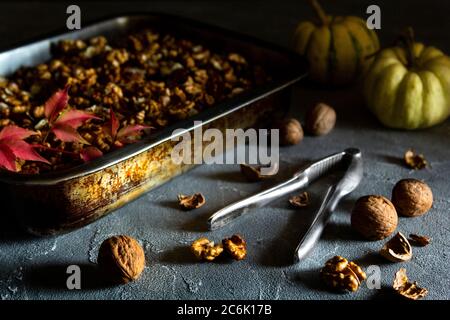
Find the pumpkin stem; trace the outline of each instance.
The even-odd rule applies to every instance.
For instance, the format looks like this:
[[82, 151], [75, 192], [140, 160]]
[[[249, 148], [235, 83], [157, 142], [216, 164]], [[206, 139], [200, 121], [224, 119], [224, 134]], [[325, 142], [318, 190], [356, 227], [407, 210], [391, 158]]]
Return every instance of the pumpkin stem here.
[[414, 31], [412, 27], [408, 27], [405, 31], [403, 37], [406, 48], [408, 64], [409, 67], [415, 67], [416, 65], [416, 60], [414, 52], [414, 44], [415, 40]]
[[329, 18], [317, 0], [308, 0], [309, 3], [314, 10], [316, 14], [320, 20], [323, 25], [325, 25], [329, 23]]

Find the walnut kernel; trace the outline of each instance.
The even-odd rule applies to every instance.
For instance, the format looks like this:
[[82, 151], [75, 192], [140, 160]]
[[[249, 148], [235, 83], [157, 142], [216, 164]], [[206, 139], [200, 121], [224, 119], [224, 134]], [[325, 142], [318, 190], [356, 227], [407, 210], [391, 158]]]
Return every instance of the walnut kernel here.
[[329, 286], [334, 289], [343, 290], [347, 290], [352, 292], [356, 291], [359, 287], [362, 281], [366, 279], [366, 275], [364, 271], [354, 262], [350, 262], [346, 259], [340, 256], [335, 256], [326, 262], [324, 267], [320, 270], [321, 277], [325, 284]]
[[234, 235], [231, 237], [223, 240], [222, 243], [226, 252], [232, 257], [236, 260], [243, 260], [246, 256], [247, 252], [246, 247], [246, 241], [239, 235]]
[[215, 245], [214, 242], [213, 242], [208, 239], [203, 237], [196, 240], [191, 244], [191, 250], [198, 259], [208, 261], [212, 261], [220, 255], [223, 251], [223, 246], [224, 245], [220, 244]]
[[309, 205], [310, 201], [308, 192], [304, 192], [302, 193], [294, 196], [289, 199], [290, 204], [295, 207], [305, 207]]
[[204, 196], [200, 193], [196, 193], [194, 194], [189, 196], [180, 194], [178, 197], [179, 204], [182, 208], [186, 210], [190, 210], [198, 208], [202, 206], [206, 203], [206, 200]]

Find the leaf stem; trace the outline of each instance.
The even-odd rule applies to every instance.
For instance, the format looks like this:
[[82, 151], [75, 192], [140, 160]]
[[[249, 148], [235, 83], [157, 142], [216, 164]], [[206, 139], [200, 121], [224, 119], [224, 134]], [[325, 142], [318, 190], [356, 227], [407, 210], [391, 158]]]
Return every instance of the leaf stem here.
[[320, 20], [322, 24], [323, 25], [327, 25], [329, 22], [329, 18], [317, 0], [308, 0], [308, 1], [310, 5], [314, 10], [316, 14]]

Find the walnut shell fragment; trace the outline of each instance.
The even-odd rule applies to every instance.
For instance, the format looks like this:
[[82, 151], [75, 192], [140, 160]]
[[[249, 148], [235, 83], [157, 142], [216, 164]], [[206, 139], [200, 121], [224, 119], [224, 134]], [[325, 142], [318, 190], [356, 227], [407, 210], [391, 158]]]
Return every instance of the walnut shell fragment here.
[[411, 283], [408, 279], [405, 268], [401, 268], [395, 275], [393, 283], [393, 288], [397, 293], [406, 298], [413, 300], [417, 300], [426, 296], [428, 292], [428, 289], [418, 287], [416, 282]]
[[224, 249], [222, 244], [219, 244], [215, 245], [215, 243], [206, 238], [202, 237], [194, 241], [191, 245], [191, 250], [194, 254], [199, 260], [209, 261], [213, 261], [216, 258], [222, 253]]
[[261, 169], [265, 167], [261, 166], [252, 166], [245, 164], [240, 164], [240, 171], [249, 182], [256, 182], [270, 177], [274, 175], [278, 172], [278, 164], [274, 164], [272, 168], [269, 171], [262, 174]]
[[321, 277], [325, 284], [334, 289], [343, 290], [347, 290], [352, 292], [357, 291], [362, 281], [366, 279], [366, 275], [364, 271], [355, 263], [344, 258], [340, 256], [335, 256], [326, 262], [324, 267], [320, 270]]
[[397, 234], [384, 245], [380, 251], [380, 253], [383, 257], [392, 262], [398, 262], [407, 261], [412, 258], [412, 249], [410, 244], [407, 239], [402, 233], [398, 232]]
[[134, 238], [123, 235], [109, 237], [102, 243], [99, 250], [97, 262], [100, 267], [111, 282], [116, 283], [127, 283], [137, 279], [145, 268], [145, 256], [144, 251], [140, 244]]
[[410, 234], [408, 239], [410, 243], [414, 246], [422, 247], [426, 246], [431, 243], [431, 239], [430, 237], [413, 234]]
[[405, 152], [404, 157], [405, 164], [410, 168], [414, 169], [415, 170], [420, 170], [425, 168], [428, 166], [428, 162], [422, 154], [417, 154], [412, 150], [410, 149]]
[[182, 195], [182, 194], [178, 195], [178, 198], [179, 204], [182, 208], [186, 210], [190, 210], [198, 208], [202, 206], [206, 203], [206, 200], [204, 196], [200, 193], [195, 193], [194, 195], [190, 195], [190, 196], [186, 195]]
[[309, 195], [308, 192], [304, 192], [302, 193], [294, 196], [289, 199], [290, 204], [295, 207], [305, 207], [309, 205], [310, 201]]
[[236, 260], [242, 260], [246, 257], [247, 253], [246, 246], [246, 241], [239, 235], [234, 235], [231, 237], [223, 240], [222, 243], [226, 252], [233, 258]]

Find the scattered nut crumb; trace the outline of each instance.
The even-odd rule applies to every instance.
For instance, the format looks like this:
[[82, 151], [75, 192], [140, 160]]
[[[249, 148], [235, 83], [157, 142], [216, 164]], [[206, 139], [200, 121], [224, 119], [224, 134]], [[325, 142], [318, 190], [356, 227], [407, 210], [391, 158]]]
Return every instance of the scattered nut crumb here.
[[236, 260], [243, 260], [246, 256], [247, 252], [246, 247], [246, 241], [239, 235], [233, 235], [232, 237], [225, 239], [222, 240], [222, 245], [223, 243], [224, 248], [229, 255]]
[[289, 199], [290, 204], [295, 207], [305, 207], [309, 205], [310, 201], [309, 195], [308, 192], [304, 192], [302, 193], [294, 196]]
[[380, 251], [380, 254], [385, 258], [393, 262], [398, 262], [407, 261], [412, 258], [412, 249], [410, 244], [406, 238], [402, 233], [398, 232], [397, 234], [384, 245]]
[[270, 171], [263, 174], [261, 173], [261, 169], [265, 167], [261, 166], [252, 166], [245, 164], [240, 164], [240, 169], [241, 173], [245, 176], [247, 180], [251, 182], [255, 182], [268, 178], [272, 176], [278, 172], [278, 164], [274, 164]]
[[417, 300], [426, 296], [428, 292], [428, 289], [418, 287], [416, 282], [411, 283], [408, 279], [405, 268], [401, 268], [395, 275], [393, 284], [393, 288], [397, 293], [406, 298], [413, 300]]
[[410, 149], [405, 152], [404, 157], [405, 164], [409, 167], [416, 170], [420, 170], [425, 168], [428, 166], [428, 162], [422, 154], [417, 154], [411, 149]]
[[206, 238], [202, 237], [194, 241], [191, 246], [191, 250], [194, 254], [199, 260], [212, 261], [216, 258], [222, 253], [224, 249], [222, 244], [219, 244], [215, 245], [215, 243]]
[[334, 289], [343, 290], [347, 290], [352, 292], [357, 291], [362, 281], [366, 279], [366, 275], [364, 271], [354, 262], [350, 262], [346, 259], [340, 256], [335, 256], [326, 262], [324, 267], [320, 270], [321, 277], [325, 284]]
[[179, 204], [182, 208], [186, 210], [190, 210], [198, 208], [202, 206], [206, 203], [206, 200], [204, 196], [200, 193], [195, 193], [194, 195], [190, 195], [190, 196], [186, 195], [182, 195], [182, 194], [178, 195], [178, 198]]
[[431, 243], [431, 238], [426, 236], [423, 236], [415, 234], [410, 234], [408, 239], [411, 244], [415, 246], [423, 247], [426, 246]]

